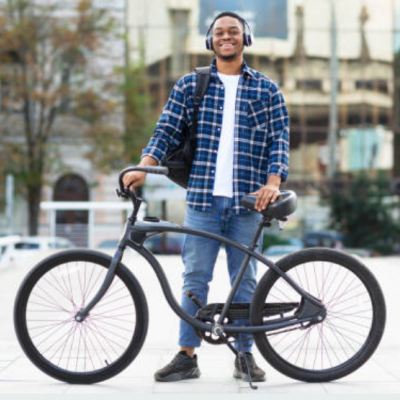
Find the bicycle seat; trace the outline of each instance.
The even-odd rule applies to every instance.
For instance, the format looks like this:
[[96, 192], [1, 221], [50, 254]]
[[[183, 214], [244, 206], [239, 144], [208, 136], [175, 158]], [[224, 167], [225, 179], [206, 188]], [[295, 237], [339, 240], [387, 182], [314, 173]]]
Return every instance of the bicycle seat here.
[[[276, 219], [280, 220], [291, 214], [296, 210], [297, 206], [297, 197], [296, 193], [290, 190], [282, 191], [277, 200], [273, 204], [270, 203], [264, 211], [261, 213], [269, 219], [269, 220]], [[257, 196], [255, 195], [245, 195], [241, 201], [241, 205], [252, 211], [257, 211], [254, 207], [256, 202]]]

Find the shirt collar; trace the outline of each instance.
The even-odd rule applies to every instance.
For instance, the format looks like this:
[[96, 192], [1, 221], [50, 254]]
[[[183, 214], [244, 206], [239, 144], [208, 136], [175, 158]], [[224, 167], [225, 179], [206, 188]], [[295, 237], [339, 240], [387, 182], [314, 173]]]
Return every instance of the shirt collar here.
[[[246, 76], [246, 75], [250, 76], [254, 78], [254, 73], [248, 66], [244, 59], [243, 61], [242, 68], [242, 75]], [[214, 58], [211, 65], [211, 71], [212, 75], [217, 76], [217, 71], [218, 73], [216, 66], [216, 58]]]

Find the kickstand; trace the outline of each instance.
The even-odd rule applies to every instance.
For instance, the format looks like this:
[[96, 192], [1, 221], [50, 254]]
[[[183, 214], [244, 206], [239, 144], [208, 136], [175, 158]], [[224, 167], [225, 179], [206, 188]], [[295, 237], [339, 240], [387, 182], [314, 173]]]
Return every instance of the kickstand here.
[[258, 386], [254, 385], [253, 384], [251, 377], [250, 370], [248, 363], [247, 357], [243, 347], [242, 338], [241, 340], [240, 334], [238, 340], [239, 342], [240, 350], [238, 354], [239, 356], [239, 364], [241, 364], [241, 360], [243, 356], [243, 359], [244, 357], [247, 374], [249, 385], [251, 389], [256, 390], [258, 389]]
[[246, 354], [244, 350], [242, 340], [240, 336], [240, 334], [238, 340], [240, 348], [240, 351], [237, 351], [228, 340], [224, 334], [220, 331], [217, 332], [220, 337], [226, 344], [235, 355], [239, 357], [239, 363], [241, 363], [241, 355], [242, 355], [245, 361], [245, 363], [247, 374], [249, 385], [251, 389], [256, 390], [258, 389], [258, 386], [254, 385], [251, 378], [250, 371], [248, 363]]

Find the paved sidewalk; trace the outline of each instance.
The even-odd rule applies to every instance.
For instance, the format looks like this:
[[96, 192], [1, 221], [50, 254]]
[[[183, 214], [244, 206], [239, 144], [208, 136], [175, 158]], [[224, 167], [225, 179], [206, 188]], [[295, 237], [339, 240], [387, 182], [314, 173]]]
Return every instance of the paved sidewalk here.
[[[213, 346], [206, 344], [198, 351], [200, 368], [202, 375], [200, 379], [175, 383], [156, 383], [153, 379], [154, 371], [169, 362], [177, 350], [176, 341], [178, 330], [178, 320], [165, 301], [158, 282], [152, 270], [133, 256], [127, 254], [124, 259], [139, 279], [145, 291], [149, 305], [150, 321], [148, 336], [140, 354], [128, 368], [115, 378], [99, 384], [91, 385], [71, 385], [56, 381], [38, 370], [23, 354], [14, 334], [12, 316], [13, 303], [18, 286], [30, 267], [22, 264], [10, 270], [0, 269], [0, 394], [9, 393], [37, 393], [96, 394], [169, 393], [253, 393], [247, 383], [235, 380], [232, 376], [234, 355], [224, 346]], [[267, 371], [268, 381], [259, 385], [258, 394], [346, 394], [400, 393], [400, 341], [398, 337], [400, 323], [397, 319], [400, 299], [400, 257], [363, 259], [377, 277], [384, 291], [387, 305], [388, 318], [385, 334], [379, 348], [372, 358], [360, 369], [351, 375], [337, 382], [318, 384], [306, 384], [289, 379], [276, 371], [265, 362], [256, 349], [254, 351], [258, 364]], [[219, 256], [210, 295], [210, 302], [225, 298], [229, 284], [224, 256]], [[180, 299], [181, 273], [183, 269], [179, 256], [162, 256], [162, 262], [176, 297]], [[260, 267], [260, 275], [264, 272], [264, 268]]]

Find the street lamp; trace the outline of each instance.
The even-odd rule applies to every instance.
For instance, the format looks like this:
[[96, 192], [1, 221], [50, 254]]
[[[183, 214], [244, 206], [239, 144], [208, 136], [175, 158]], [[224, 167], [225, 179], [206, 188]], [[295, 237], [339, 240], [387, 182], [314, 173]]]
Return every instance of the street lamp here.
[[330, 111], [329, 128], [328, 143], [329, 155], [328, 174], [328, 178], [333, 179], [336, 172], [336, 159], [337, 141], [338, 119], [337, 101], [338, 91], [338, 68], [337, 45], [337, 27], [335, 11], [335, 5], [334, 0], [330, 0], [331, 6], [331, 26], [330, 30], [331, 48], [330, 74], [331, 82], [331, 94]]

